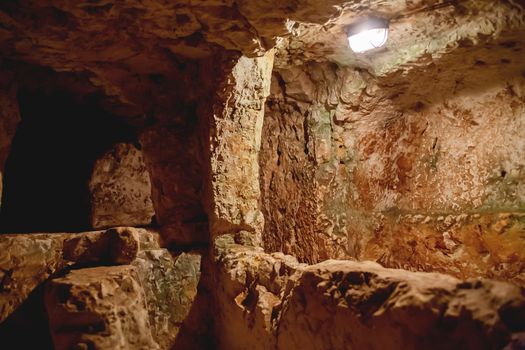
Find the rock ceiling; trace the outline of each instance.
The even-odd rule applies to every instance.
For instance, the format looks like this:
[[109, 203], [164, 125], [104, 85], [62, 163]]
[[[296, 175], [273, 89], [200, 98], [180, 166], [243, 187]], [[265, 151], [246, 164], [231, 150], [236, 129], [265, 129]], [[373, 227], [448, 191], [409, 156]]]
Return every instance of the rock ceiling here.
[[[8, 0], [0, 2], [0, 57], [51, 68], [56, 71], [86, 74], [93, 85], [103, 88], [106, 95], [118, 97], [122, 103], [131, 103], [145, 92], [146, 88], [131, 92], [122, 90], [139, 85], [136, 77], [147, 76], [154, 79], [160, 75], [172, 80], [180, 80], [180, 71], [189, 69], [180, 62], [205, 59], [223, 50], [239, 51], [248, 56], [257, 56], [277, 46], [276, 67], [281, 69], [311, 61], [330, 61], [342, 66], [354, 66], [366, 69], [376, 76], [388, 75], [411, 68], [429, 64], [443, 58], [448, 65], [447, 55], [453, 57], [453, 63], [462, 63], [465, 48], [483, 47], [484, 51], [478, 54], [492, 57], [499, 62], [506, 55], [505, 62], [518, 64], [511, 71], [523, 70], [522, 49], [525, 33], [524, 0], [499, 1], [449, 0], [342, 1], [292, 0], [283, 1], [257, 0], [202, 0], [168, 1], [159, 0], [93, 1], [44, 0], [40, 1]], [[385, 48], [371, 54], [355, 55], [348, 47], [344, 28], [357, 18], [374, 14], [391, 20], [390, 38]], [[475, 53], [470, 59], [486, 63], [487, 59], [477, 57]], [[494, 55], [493, 48], [509, 51]]]

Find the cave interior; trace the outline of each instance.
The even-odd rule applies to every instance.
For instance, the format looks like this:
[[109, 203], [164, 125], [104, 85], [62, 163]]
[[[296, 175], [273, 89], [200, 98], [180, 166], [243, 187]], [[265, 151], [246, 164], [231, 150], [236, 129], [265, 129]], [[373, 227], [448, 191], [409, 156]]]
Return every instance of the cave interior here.
[[[0, 4], [0, 349], [77, 349], [138, 349], [327, 349], [448, 349], [525, 349], [525, 2], [521, 0], [296, 0], [190, 0], [58, 1], [3, 0]], [[363, 22], [386, 27], [369, 51], [357, 51], [349, 39]]]

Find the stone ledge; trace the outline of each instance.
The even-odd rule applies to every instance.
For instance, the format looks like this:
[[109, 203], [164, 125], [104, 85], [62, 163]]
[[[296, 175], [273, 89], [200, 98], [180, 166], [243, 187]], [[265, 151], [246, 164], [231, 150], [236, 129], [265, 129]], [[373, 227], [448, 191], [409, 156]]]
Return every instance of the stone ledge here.
[[253, 349], [363, 349], [500, 349], [523, 336], [525, 329], [525, 291], [516, 285], [484, 279], [460, 280], [448, 275], [382, 268], [378, 263], [341, 260], [330, 260], [311, 266], [297, 263], [295, 258], [278, 253], [268, 254], [259, 249], [233, 244], [233, 239], [222, 238], [216, 246], [216, 256], [219, 272], [217, 334], [220, 349], [242, 349], [249, 346]]

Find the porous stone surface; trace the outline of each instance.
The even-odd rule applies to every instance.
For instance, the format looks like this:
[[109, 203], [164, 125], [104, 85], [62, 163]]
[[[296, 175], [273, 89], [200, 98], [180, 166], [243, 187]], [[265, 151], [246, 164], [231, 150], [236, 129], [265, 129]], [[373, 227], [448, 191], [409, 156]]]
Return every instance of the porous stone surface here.
[[284, 2], [277, 5], [274, 1], [261, 1], [201, 0], [166, 2], [159, 0], [137, 1], [131, 0], [123, 2], [76, 2], [50, 1], [35, 3], [2, 2], [0, 9], [0, 22], [2, 26], [0, 37], [0, 49], [6, 58], [52, 68], [59, 72], [72, 72], [81, 75], [110, 98], [113, 106], [118, 105], [118, 110], [129, 116], [156, 115], [177, 109], [171, 102], [173, 97], [194, 93], [199, 90], [201, 84], [190, 75], [179, 74], [182, 65], [189, 61], [208, 59], [227, 50], [240, 52], [249, 57], [262, 55], [274, 46], [277, 35], [289, 34], [286, 24], [287, 18], [324, 23], [340, 12], [335, 6], [343, 1], [331, 1], [325, 5], [312, 0], [299, 4]]
[[174, 259], [166, 249], [150, 249], [142, 252], [131, 264], [136, 267], [141, 285], [144, 290], [151, 329], [154, 338], [162, 349], [171, 349], [182, 325], [193, 306], [201, 273], [201, 255], [196, 253], [182, 253]]
[[233, 236], [223, 236], [216, 244], [216, 256], [219, 267], [218, 276], [221, 288], [216, 292], [219, 299], [217, 337], [220, 349], [346, 349], [351, 348], [392, 349], [501, 349], [512, 343], [518, 344], [525, 325], [525, 295], [522, 288], [510, 284], [481, 279], [461, 280], [445, 275], [383, 268], [378, 263], [329, 260], [319, 264], [309, 266], [297, 263], [296, 259], [281, 253], [267, 254], [258, 248], [236, 245]]
[[65, 264], [62, 258], [62, 244], [67, 235], [59, 234], [54, 234], [8, 235], [4, 234], [0, 236], [0, 322], [4, 321], [30, 294], [35, 288], [46, 280], [52, 274], [63, 268]]
[[523, 332], [525, 325], [525, 296], [521, 288], [508, 284], [484, 280], [473, 280], [461, 281], [448, 276], [430, 273], [418, 273], [383, 268], [379, 265], [371, 262], [328, 261], [306, 268], [284, 305], [278, 331], [278, 348], [343, 349], [350, 348], [387, 349], [501, 349], [511, 342], [513, 335]]
[[[134, 230], [123, 229], [72, 236], [39, 236], [14, 242], [5, 237], [11, 255], [2, 260], [2, 295], [8, 302], [1, 315], [6, 318], [36, 285], [66, 267], [75, 269], [49, 282], [47, 305], [57, 347], [171, 348], [187, 314], [206, 311], [215, 319], [213, 342], [221, 349], [358, 348], [386, 349], [501, 348], [523, 342], [523, 290], [516, 286], [483, 280], [462, 280], [480, 275], [524, 284], [523, 151], [525, 14], [522, 1], [331, 0], [271, 1], [230, 0], [75, 2], [53, 1], [0, 1], [0, 50], [11, 71], [39, 80], [26, 65], [48, 67], [52, 76], [70, 78], [65, 86], [135, 125], [151, 180], [153, 205], [163, 240], [178, 252], [216, 240], [206, 273], [206, 293], [198, 293], [200, 255], [183, 253], [173, 259], [166, 250]], [[390, 39], [385, 47], [361, 56], [348, 50], [346, 26], [361, 17], [375, 14], [390, 20]], [[440, 271], [460, 277], [386, 269], [372, 262], [330, 261], [308, 267], [300, 262], [316, 263], [328, 258], [374, 260], [386, 266], [421, 271]], [[195, 308], [191, 305], [198, 296], [212, 299]]]
[[151, 185], [149, 175], [144, 162], [142, 152], [131, 144], [118, 143], [95, 163], [89, 184], [91, 200], [91, 226], [95, 229], [126, 225], [131, 226], [149, 225], [155, 213], [151, 199]]
[[224, 235], [217, 239], [215, 246], [214, 258], [216, 262], [216, 269], [214, 273], [214, 284], [218, 287], [215, 291], [216, 304], [215, 319], [215, 336], [218, 349], [273, 349], [277, 347], [276, 329], [283, 300], [293, 280], [299, 276], [301, 270], [307, 265], [298, 263], [294, 257], [285, 255], [281, 253], [267, 254], [259, 247], [236, 244], [234, 235]]
[[68, 234], [63, 243], [63, 258], [68, 262], [76, 264], [109, 264], [114, 265], [131, 263], [141, 251], [152, 249], [160, 249], [160, 238], [157, 232], [151, 230], [129, 227], [118, 227], [104, 231], [76, 234]]
[[51, 276], [58, 273], [71, 266], [97, 265], [120, 264], [124, 261], [132, 261], [140, 251], [148, 249], [159, 249], [158, 234], [144, 229], [126, 228], [118, 228], [110, 230], [80, 233], [40, 234], [0, 234], [0, 322], [4, 320], [23, 303], [33, 291]]
[[213, 236], [237, 230], [253, 231], [260, 241], [263, 225], [263, 219], [260, 209], [259, 200], [260, 196], [258, 154], [260, 148], [265, 102], [270, 90], [271, 74], [273, 66], [273, 52], [271, 51], [258, 58], [235, 57], [222, 63], [227, 74], [220, 79], [212, 104], [210, 123], [210, 162], [211, 202], [209, 210], [210, 229]]
[[[460, 3], [444, 1], [407, 0], [379, 1], [372, 0], [367, 2], [351, 1], [337, 3], [331, 2], [335, 7], [334, 12], [326, 22], [310, 21], [306, 18], [300, 20], [290, 16], [287, 25], [289, 34], [278, 40], [276, 65], [280, 68], [301, 65], [305, 62], [333, 62], [340, 66], [358, 67], [378, 76], [408, 71], [440, 60], [459, 49], [472, 50], [476, 46], [492, 45], [496, 39], [502, 35], [507, 35], [512, 38], [508, 43], [521, 40], [524, 29], [525, 15], [522, 2], [495, 2], [468, 0]], [[348, 49], [347, 26], [370, 17], [379, 17], [389, 21], [388, 41], [381, 49], [362, 54], [357, 54]], [[330, 4], [323, 4], [321, 6], [329, 8]]]
[[65, 277], [53, 279], [50, 283], [45, 297], [45, 301], [50, 323], [50, 329], [56, 349], [86, 348], [105, 349], [161, 349], [154, 339], [150, 327], [145, 295], [138, 278], [136, 269], [128, 265], [118, 266], [86, 268], [69, 272]]
[[75, 346], [100, 349], [171, 349], [182, 324], [190, 310], [197, 291], [197, 286], [200, 276], [200, 255], [183, 253], [174, 259], [166, 249], [145, 249], [128, 265], [86, 268], [71, 271], [64, 277], [52, 279], [46, 290], [45, 301], [55, 348], [60, 349], [69, 349]]
[[[74, 346], [84, 346], [104, 349], [108, 348], [137, 349], [149, 348], [156, 349], [170, 349], [173, 345], [180, 329], [191, 309], [197, 293], [197, 288], [200, 278], [201, 255], [197, 253], [183, 253], [174, 257], [165, 249], [160, 248], [158, 234], [147, 230], [128, 227], [118, 227], [110, 230], [77, 235], [70, 235], [65, 238], [63, 255], [68, 264], [79, 269], [71, 271], [65, 276], [51, 280], [46, 291], [46, 306], [55, 347], [68, 349]], [[92, 265], [121, 265], [119, 266], [83, 267]]]
[[[446, 272], [461, 278], [484, 276], [523, 284], [524, 245], [523, 236], [523, 168], [525, 163], [522, 127], [525, 115], [523, 93], [525, 67], [521, 58], [524, 44], [512, 31], [501, 30], [492, 35], [489, 42], [477, 42], [469, 47], [461, 45], [430, 60], [381, 75], [374, 75], [367, 71], [328, 64], [309, 63], [296, 68], [282, 67], [274, 72], [272, 91], [267, 104], [260, 157], [262, 204], [266, 225], [263, 237], [267, 251], [281, 251], [295, 255], [302, 261], [313, 263], [330, 258], [344, 259], [375, 260], [388, 267], [400, 267], [411, 270]], [[522, 11], [505, 13], [514, 24], [520, 27]]]

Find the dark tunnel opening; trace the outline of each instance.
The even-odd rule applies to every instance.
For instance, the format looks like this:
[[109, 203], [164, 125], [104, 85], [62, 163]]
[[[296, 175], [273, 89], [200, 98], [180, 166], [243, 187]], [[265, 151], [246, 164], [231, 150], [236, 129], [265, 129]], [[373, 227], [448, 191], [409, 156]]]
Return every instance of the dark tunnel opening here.
[[98, 107], [96, 96], [90, 96], [80, 99], [63, 90], [46, 91], [35, 89], [19, 89], [18, 96], [21, 118], [5, 168], [3, 202], [0, 211], [0, 232], [74, 232], [89, 229], [90, 207], [88, 185], [94, 162], [115, 143], [122, 142], [137, 143], [135, 130], [123, 121]]

